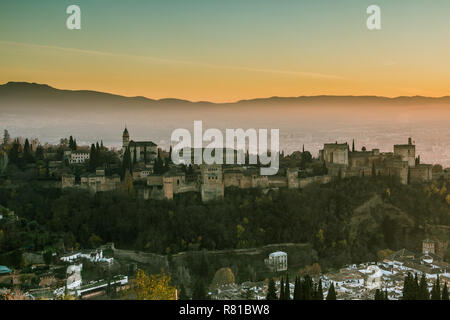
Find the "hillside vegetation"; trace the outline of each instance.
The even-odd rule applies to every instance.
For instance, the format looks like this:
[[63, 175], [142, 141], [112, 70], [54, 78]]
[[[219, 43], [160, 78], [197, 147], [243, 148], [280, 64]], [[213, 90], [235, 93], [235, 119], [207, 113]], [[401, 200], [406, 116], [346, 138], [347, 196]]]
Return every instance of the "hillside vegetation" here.
[[142, 200], [119, 192], [91, 194], [80, 190], [64, 191], [39, 187], [38, 182], [14, 189], [4, 187], [0, 192], [0, 204], [12, 210], [21, 218], [17, 221], [0, 221], [0, 252], [10, 252], [25, 248], [29, 250], [80, 248], [91, 248], [107, 242], [114, 242], [116, 247], [164, 254], [201, 249], [214, 250], [257, 247], [273, 243], [310, 243], [317, 253], [322, 266], [327, 267], [362, 261], [376, 260], [378, 251], [388, 248], [394, 250], [404, 247], [419, 251], [421, 240], [432, 232], [431, 225], [450, 226], [450, 206], [445, 183], [407, 186], [388, 178], [378, 177], [374, 178], [354, 178], [338, 180], [325, 185], [312, 185], [302, 190], [288, 190], [272, 191], [266, 194], [259, 190], [247, 190], [227, 189], [225, 199], [217, 202], [202, 203], [196, 194], [185, 194], [172, 201]]

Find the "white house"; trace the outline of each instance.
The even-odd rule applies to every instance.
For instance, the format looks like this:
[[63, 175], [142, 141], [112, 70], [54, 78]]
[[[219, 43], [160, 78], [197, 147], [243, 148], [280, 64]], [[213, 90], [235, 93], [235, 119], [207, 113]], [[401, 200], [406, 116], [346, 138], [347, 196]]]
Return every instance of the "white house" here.
[[270, 253], [268, 259], [265, 259], [265, 263], [271, 270], [276, 272], [280, 271], [284, 271], [287, 270], [288, 264], [287, 257], [287, 253], [280, 251]]

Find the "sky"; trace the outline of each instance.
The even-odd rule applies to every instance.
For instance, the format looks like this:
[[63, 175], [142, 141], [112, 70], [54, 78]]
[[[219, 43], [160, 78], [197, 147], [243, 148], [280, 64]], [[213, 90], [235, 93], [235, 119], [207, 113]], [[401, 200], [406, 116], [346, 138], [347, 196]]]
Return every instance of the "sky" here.
[[[86, 89], [113, 93], [129, 96], [144, 96], [157, 99], [170, 97], [198, 101], [229, 102], [245, 99], [275, 96], [321, 95], [438, 96], [450, 95], [450, 18], [450, 0], [338, 0], [129, 0], [125, 1], [111, 0], [68, 1], [62, 0], [1, 0], [0, 5], [0, 82], [21, 81], [44, 83], [62, 89]], [[81, 7], [81, 30], [68, 30], [66, 26], [66, 8], [73, 3]], [[366, 26], [367, 8], [371, 3], [381, 7], [381, 30], [369, 31]]]

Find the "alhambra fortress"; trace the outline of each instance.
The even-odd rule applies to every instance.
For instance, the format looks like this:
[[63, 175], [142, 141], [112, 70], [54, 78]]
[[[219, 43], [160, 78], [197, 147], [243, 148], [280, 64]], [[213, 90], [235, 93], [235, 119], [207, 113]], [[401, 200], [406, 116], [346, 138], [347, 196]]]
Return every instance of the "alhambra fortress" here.
[[[289, 165], [280, 167], [278, 174], [271, 176], [260, 176], [258, 167], [249, 165], [206, 165], [194, 166], [188, 170], [179, 165], [170, 164], [168, 171], [163, 174], [154, 174], [154, 167], [155, 159], [159, 157], [163, 159], [168, 158], [170, 154], [162, 150], [154, 143], [150, 141], [131, 141], [129, 133], [126, 128], [123, 133], [123, 140], [122, 149], [118, 152], [121, 158], [128, 149], [133, 162], [132, 179], [136, 184], [137, 195], [145, 199], [173, 199], [176, 194], [191, 192], [199, 192], [203, 201], [223, 199], [226, 187], [234, 187], [242, 189], [255, 188], [261, 188], [265, 192], [282, 188], [302, 188], [313, 183], [325, 184], [337, 178], [373, 176], [374, 175], [398, 177], [403, 184], [425, 182], [433, 180], [432, 165], [420, 163], [420, 156], [416, 157], [416, 149], [410, 137], [407, 144], [394, 145], [393, 152], [382, 152], [378, 149], [357, 151], [347, 143], [326, 143], [315, 161], [320, 161], [325, 169], [320, 175], [309, 174], [305, 176], [304, 172], [297, 167]], [[85, 174], [81, 176], [81, 183], [76, 183], [74, 174], [62, 174], [62, 188], [76, 187], [88, 189], [94, 192], [114, 190], [122, 183], [118, 175], [106, 176], [104, 168], [98, 168], [94, 174]], [[84, 157], [77, 154], [83, 151], [75, 151], [67, 155], [72, 163], [87, 161], [89, 154], [84, 150]], [[450, 179], [449, 169], [443, 171], [441, 175], [446, 179]], [[290, 157], [298, 156], [299, 152], [294, 152]]]

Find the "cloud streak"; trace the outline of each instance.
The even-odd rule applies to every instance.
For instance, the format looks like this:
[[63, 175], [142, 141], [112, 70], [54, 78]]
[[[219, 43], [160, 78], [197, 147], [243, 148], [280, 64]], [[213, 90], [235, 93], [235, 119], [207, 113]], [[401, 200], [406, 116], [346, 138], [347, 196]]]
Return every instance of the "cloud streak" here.
[[70, 53], [74, 53], [88, 55], [106, 56], [110, 57], [143, 60], [152, 61], [157, 63], [176, 64], [190, 65], [208, 68], [221, 69], [230, 69], [250, 72], [269, 73], [312, 78], [323, 79], [346, 80], [342, 76], [327, 74], [313, 72], [290, 70], [271, 69], [229, 65], [221, 64], [204, 63], [204, 62], [163, 58], [151, 56], [135, 55], [126, 54], [84, 49], [47, 45], [16, 42], [6, 41], [0, 40], [0, 44], [33, 48], [55, 50]]

